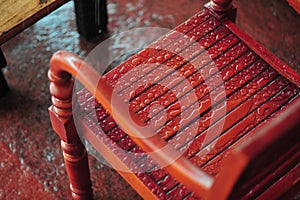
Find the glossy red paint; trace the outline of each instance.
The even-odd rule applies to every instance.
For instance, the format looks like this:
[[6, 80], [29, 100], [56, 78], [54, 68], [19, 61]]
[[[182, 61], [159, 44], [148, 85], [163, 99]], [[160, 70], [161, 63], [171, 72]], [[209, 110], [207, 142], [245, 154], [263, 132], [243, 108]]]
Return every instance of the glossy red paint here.
[[[175, 30], [191, 36], [194, 40], [207, 49], [213, 61], [202, 62], [201, 51], [189, 50], [189, 45], [176, 42], [175, 32], [171, 32], [152, 44], [149, 48], [135, 55], [102, 77], [89, 65], [76, 56], [67, 52], [58, 52], [52, 56], [49, 73], [51, 94], [54, 98], [50, 111], [51, 115], [63, 119], [65, 114], [69, 117], [72, 115], [70, 108], [72, 84], [69, 74], [75, 76], [87, 88], [79, 92], [78, 100], [83, 113], [79, 117], [79, 122], [82, 126], [81, 131], [94, 148], [114, 167], [121, 167], [132, 172], [130, 174], [118, 169], [119, 174], [145, 199], [172, 199], [199, 198], [210, 199], [266, 197], [270, 194], [277, 198], [294, 191], [293, 187], [299, 182], [288, 177], [296, 173], [299, 156], [297, 134], [299, 130], [300, 88], [300, 76], [240, 30], [224, 16], [232, 16], [230, 1], [214, 1], [184, 24], [178, 26]], [[117, 114], [112, 115], [111, 99], [113, 90], [119, 78], [142, 62], [151, 63], [151, 57], [163, 65], [173, 59], [171, 67], [183, 74], [192, 86], [197, 96], [197, 102], [191, 102], [185, 107], [174, 106], [179, 98], [186, 96], [190, 91], [185, 91], [181, 82], [176, 82], [168, 88], [171, 92], [159, 86], [146, 84], [133, 93], [129, 99], [124, 96], [131, 91], [131, 86], [136, 80], [124, 82], [119, 90]], [[153, 103], [162, 105], [166, 108], [167, 121], [155, 135], [143, 139], [138, 136], [148, 135], [155, 130], [134, 128], [121, 109], [123, 101], [130, 102], [133, 122], [145, 124], [149, 122], [148, 112]], [[134, 169], [152, 168], [159, 167], [160, 161], [174, 154], [162, 152], [158, 155], [146, 156], [141, 159], [126, 154], [114, 146], [130, 152], [156, 152], [173, 137], [177, 137], [175, 147], [183, 151], [184, 156], [159, 170], [161, 173], [134, 173]], [[222, 92], [220, 85], [214, 84], [216, 73], [209, 68], [211, 62], [216, 66], [224, 83], [226, 99], [210, 99], [207, 91], [218, 94]], [[179, 56], [162, 50], [165, 45], [175, 50], [192, 52], [190, 59], [201, 60], [196, 66], [191, 66]], [[141, 77], [155, 77], [159, 82], [172, 76], [172, 72], [156, 73], [156, 66], [150, 66]], [[61, 138], [71, 144], [77, 133], [67, 128], [63, 130], [54, 128]], [[180, 136], [182, 131], [196, 128], [197, 134], [193, 139]], [[72, 185], [82, 182], [74, 169], [68, 174]], [[222, 106], [221, 100], [226, 100], [226, 114], [215, 112], [211, 109]], [[208, 141], [204, 138], [222, 126], [220, 137], [210, 136]], [[275, 188], [282, 183], [291, 186], [277, 192]], [[94, 103], [88, 91], [92, 92], [99, 103]], [[197, 103], [201, 104], [198, 111], [199, 115], [195, 112]], [[182, 112], [191, 108], [186, 117]], [[52, 119], [53, 126], [57, 127], [58, 123]], [[284, 128], [275, 129], [284, 122]], [[293, 119], [286, 123], [291, 115]], [[214, 38], [208, 37], [213, 32]], [[90, 112], [94, 107], [97, 112]], [[105, 135], [99, 133], [101, 128]], [[81, 176], [82, 180], [89, 176]], [[80, 194], [88, 191], [83, 189]], [[227, 45], [221, 45], [224, 40]], [[174, 92], [180, 96], [174, 97]], [[285, 181], [279, 181], [282, 176]], [[179, 122], [183, 127], [178, 126]]]

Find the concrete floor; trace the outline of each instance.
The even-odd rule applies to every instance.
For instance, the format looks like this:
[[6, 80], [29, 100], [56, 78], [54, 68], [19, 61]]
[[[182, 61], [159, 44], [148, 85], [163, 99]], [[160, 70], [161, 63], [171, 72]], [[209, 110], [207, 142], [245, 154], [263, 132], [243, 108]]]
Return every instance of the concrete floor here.
[[[89, 53], [101, 40], [90, 42], [82, 41], [76, 31], [75, 17], [73, 10], [73, 2], [69, 2], [1, 46], [7, 59], [8, 65], [4, 72], [11, 90], [8, 96], [0, 99], [0, 199], [70, 199], [70, 193], [61, 153], [59, 140], [51, 128], [47, 109], [50, 105], [50, 98], [48, 87], [47, 72], [51, 55], [56, 51], [62, 49], [70, 51], [83, 57]], [[262, 0], [241, 0], [235, 2], [238, 9], [237, 23], [239, 27], [252, 36], [299, 73], [300, 73], [300, 16], [283, 0], [276, 1]], [[109, 33], [112, 34], [132, 28], [137, 27], [151, 26], [172, 28], [187, 19], [201, 9], [206, 1], [183, 0], [173, 1], [169, 0], [159, 1], [133, 0], [135, 1], [108, 0], [109, 24]], [[90, 156], [92, 179], [95, 199], [141, 199], [116, 172]]]

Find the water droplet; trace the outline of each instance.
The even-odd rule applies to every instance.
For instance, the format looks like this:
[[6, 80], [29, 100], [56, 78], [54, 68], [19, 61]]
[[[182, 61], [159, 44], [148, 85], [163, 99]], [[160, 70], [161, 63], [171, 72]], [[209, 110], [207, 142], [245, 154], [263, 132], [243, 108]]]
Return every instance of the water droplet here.
[[236, 82], [238, 80], [237, 77], [233, 77], [231, 80], [232, 82]]
[[186, 24], [184, 25], [191, 26], [193, 23], [193, 21], [194, 20], [190, 19], [184, 23]]
[[203, 17], [207, 14], [204, 12], [202, 12], [197, 15], [197, 16], [202, 18]]
[[120, 75], [116, 73], [115, 75], [114, 73], [113, 80], [117, 80], [119, 76]]
[[243, 65], [240, 63], [236, 65], [236, 70], [239, 71], [243, 69]]
[[267, 104], [263, 104], [262, 106], [258, 108], [258, 114], [262, 116], [266, 114], [269, 110], [270, 109], [268, 105]]
[[134, 76], [130, 78], [131, 83], [132, 82], [135, 82], [137, 80], [136, 77], [135, 78]]
[[183, 29], [182, 31], [183, 33], [187, 33], [189, 31], [187, 29]]
[[125, 66], [121, 66], [123, 67], [118, 71], [123, 74], [124, 73], [126, 72], [126, 67]]
[[166, 130], [165, 133], [165, 137], [169, 137], [173, 132], [170, 130]]
[[191, 81], [191, 85], [194, 87], [196, 87], [198, 83], [195, 81]]
[[[189, 91], [189, 87], [187, 86], [183, 86], [185, 87], [181, 90], [185, 93], [188, 91]], [[173, 94], [173, 93], [172, 92], [172, 94]]]
[[252, 94], [256, 91], [253, 89], [249, 89], [249, 93]]
[[173, 117], [174, 117], [179, 114], [180, 114], [181, 111], [177, 109], [175, 110], [170, 111], [170, 115]]
[[150, 98], [150, 99], [154, 97], [155, 96], [153, 92], [152, 94], [151, 92], [147, 94], [148, 98]]
[[161, 63], [164, 59], [163, 60], [163, 55], [162, 57], [161, 55], [157, 57], [156, 60], [156, 61]]
[[151, 58], [148, 59], [148, 62], [151, 63], [155, 63], [155, 59], [151, 57]]
[[247, 81], [251, 80], [251, 74], [250, 76], [249, 74], [245, 76], [245, 80]]
[[158, 51], [161, 51], [162, 49], [160, 45], [158, 45], [154, 48]]
[[191, 70], [187, 70], [184, 72], [184, 76], [189, 76], [191, 74]]
[[165, 106], [168, 106], [170, 103], [167, 99], [164, 103]]
[[230, 69], [230, 71], [227, 71], [225, 77], [224, 78], [225, 80], [231, 77], [232, 75], [233, 77], [233, 73]]
[[142, 56], [142, 57], [146, 57], [149, 53], [149, 50], [147, 49], [145, 49], [138, 54]]
[[210, 69], [209, 70], [209, 75], [212, 75], [217, 71], [215, 67], [214, 67]]
[[243, 96], [247, 94], [248, 92], [248, 90], [246, 89], [241, 89], [241, 95], [243, 95]]
[[168, 54], [168, 52], [165, 56], [166, 61], [167, 60], [171, 58], [171, 54]]
[[144, 102], [140, 103], [139, 107], [140, 105], [140, 108], [142, 108], [146, 105], [143, 103]]
[[135, 66], [140, 64], [141, 63], [141, 59], [140, 58], [136, 58], [132, 60], [132, 64], [136, 65]]
[[144, 105], [145, 103], [146, 105], [150, 103], [151, 101], [149, 99], [145, 99], [144, 101]]
[[254, 99], [258, 101], [261, 100], [261, 96], [260, 95], [256, 95], [255, 94]]
[[218, 55], [215, 53], [211, 53], [210, 56], [212, 59], [216, 57]]
[[263, 98], [268, 98], [270, 96], [268, 92], [264, 92], [266, 93], [263, 93], [262, 97], [263, 95]]
[[154, 79], [154, 83], [155, 81], [156, 83], [159, 82], [160, 78], [161, 80], [161, 76], [157, 75]]

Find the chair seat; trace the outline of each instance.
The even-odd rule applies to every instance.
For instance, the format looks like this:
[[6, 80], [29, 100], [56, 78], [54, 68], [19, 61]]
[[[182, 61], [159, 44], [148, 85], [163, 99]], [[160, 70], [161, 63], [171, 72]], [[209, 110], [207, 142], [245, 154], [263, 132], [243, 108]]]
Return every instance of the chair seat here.
[[[237, 28], [228, 20], [221, 21], [212, 15], [208, 10], [204, 9], [176, 28], [167, 35], [152, 44], [152, 48], [148, 48], [133, 56], [111, 71], [103, 76], [117, 91], [124, 101], [128, 101], [131, 109], [137, 113], [141, 120], [152, 125], [163, 139], [171, 143], [176, 139], [176, 146], [186, 158], [212, 176], [218, 176], [222, 161], [235, 148], [255, 135], [260, 127], [265, 126], [285, 110], [294, 102], [300, 101], [300, 93], [298, 76], [294, 76], [280, 61], [273, 62], [272, 58], [262, 56], [263, 49]], [[85, 128], [86, 137], [95, 149], [106, 158], [113, 156], [117, 163], [122, 163], [130, 169], [140, 169], [130, 175], [126, 173], [118, 172], [145, 198], [153, 195], [160, 199], [199, 199], [195, 195], [164, 170], [157, 167], [155, 162], [148, 156], [141, 158], [125, 152], [143, 153], [141, 148], [134, 143], [130, 136], [121, 130], [114, 120], [85, 88], [77, 92], [80, 112], [79, 118]], [[240, 197], [257, 197], [261, 195], [281, 178], [291, 173], [299, 172], [299, 156], [289, 157], [285, 155], [284, 160], [293, 164], [283, 166], [284, 161], [276, 164], [283, 167], [276, 171], [274, 176], [266, 181], [262, 178], [255, 181], [261, 184], [253, 189], [251, 194], [242, 193]], [[168, 66], [172, 69], [157, 73], [156, 69], [157, 65], [151, 65], [144, 69], [142, 76], [134, 77], [127, 82], [118, 82], [122, 76], [139, 65], [149, 63], [158, 63]], [[204, 49], [196, 49], [194, 45], [178, 41], [176, 37], [177, 32], [185, 34]], [[145, 84], [137, 88], [133, 85], [140, 79], [145, 79], [155, 76], [156, 84]], [[183, 107], [181, 101], [185, 101], [189, 95], [195, 95], [196, 99]], [[207, 142], [206, 138], [217, 130], [221, 133], [216, 136], [212, 135]], [[193, 140], [184, 133], [196, 132]], [[178, 72], [183, 76], [184, 80], [175, 78]], [[298, 155], [297, 148], [288, 153]], [[173, 53], [165, 50], [166, 48], [174, 50]], [[189, 56], [183, 58], [179, 52]], [[162, 84], [169, 83], [167, 88]], [[222, 82], [217, 82], [217, 76]], [[165, 121], [160, 120], [165, 116]]]

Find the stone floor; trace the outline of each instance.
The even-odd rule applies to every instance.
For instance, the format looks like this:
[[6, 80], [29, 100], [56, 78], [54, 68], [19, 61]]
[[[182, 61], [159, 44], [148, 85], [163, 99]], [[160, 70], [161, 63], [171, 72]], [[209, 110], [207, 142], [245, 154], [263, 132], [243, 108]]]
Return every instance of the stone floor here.
[[[51, 103], [48, 88], [47, 72], [51, 55], [56, 51], [62, 49], [70, 51], [83, 57], [89, 53], [95, 46], [101, 42], [101, 38], [97, 40], [88, 42], [81, 39], [77, 33], [74, 19], [73, 2], [69, 2], [1, 46], [9, 65], [3, 70], [11, 90], [7, 97], [0, 98], [0, 199], [70, 199], [70, 193], [61, 153], [59, 140], [51, 128], [47, 109]], [[237, 25], [297, 71], [300, 74], [300, 16], [283, 0], [276, 1], [262, 0], [240, 0], [235, 2], [238, 8]], [[137, 27], [153, 26], [157, 27], [172, 28], [191, 16], [201, 9], [206, 1], [200, 1], [191, 0], [187, 1], [179, 0], [175, 2], [170, 0], [161, 1], [155, 0], [150, 1], [142, 0], [125, 1], [121, 0], [108, 0], [109, 26], [109, 35]], [[141, 199], [116, 172], [90, 156], [91, 172], [95, 199]], [[119, 45], [115, 45], [116, 50]]]

